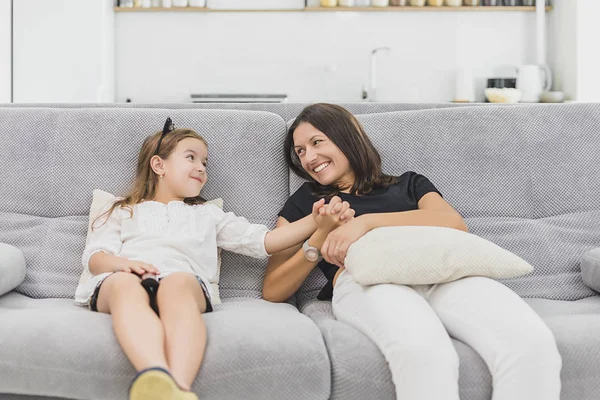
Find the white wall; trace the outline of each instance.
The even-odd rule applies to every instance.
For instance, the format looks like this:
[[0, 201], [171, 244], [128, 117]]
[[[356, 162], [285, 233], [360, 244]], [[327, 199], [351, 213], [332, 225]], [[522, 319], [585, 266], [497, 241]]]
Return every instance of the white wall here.
[[0, 0], [0, 103], [7, 103], [11, 102], [11, 61], [11, 0]]
[[599, 49], [600, 31], [600, 23], [598, 19], [600, 15], [600, 1], [596, 0], [578, 0], [577, 13], [577, 56], [577, 100], [587, 102], [600, 102], [600, 53]]
[[551, 15], [549, 21], [550, 26], [549, 39], [550, 64], [554, 72], [555, 80], [554, 90], [563, 90], [569, 100], [588, 102], [600, 102], [600, 81], [597, 76], [600, 69], [600, 53], [598, 49], [598, 39], [600, 39], [600, 24], [597, 19], [600, 14], [600, 0], [554, 0], [555, 11]]
[[391, 55], [378, 55], [379, 100], [405, 102], [445, 102], [453, 99], [455, 72], [458, 67], [471, 67], [477, 82], [477, 100], [483, 100], [484, 78], [491, 76], [516, 75], [511, 66], [535, 62], [535, 12], [357, 12], [217, 13], [116, 13], [116, 52], [117, 102], [130, 98], [135, 102], [188, 102], [192, 93], [287, 93], [291, 102], [330, 101], [361, 101], [361, 88], [368, 80], [370, 49], [380, 46], [391, 46]]
[[113, 0], [14, 0], [13, 5], [14, 9], [13, 32], [13, 98], [15, 102], [109, 102], [114, 100], [114, 23]]

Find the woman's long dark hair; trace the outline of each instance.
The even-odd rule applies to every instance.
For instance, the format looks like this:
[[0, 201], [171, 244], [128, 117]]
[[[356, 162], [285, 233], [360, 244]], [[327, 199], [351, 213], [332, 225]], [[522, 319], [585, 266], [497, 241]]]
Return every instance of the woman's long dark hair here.
[[294, 149], [293, 135], [296, 128], [302, 123], [308, 123], [324, 134], [338, 147], [348, 160], [355, 175], [355, 180], [349, 192], [354, 195], [364, 195], [377, 188], [384, 188], [397, 182], [397, 178], [383, 173], [381, 165], [381, 157], [357, 120], [351, 113], [342, 107], [334, 104], [319, 103], [305, 107], [288, 130], [284, 145], [285, 158], [289, 168], [298, 176], [307, 180], [313, 184], [313, 191], [316, 196], [330, 198], [338, 194], [343, 188], [332, 186], [322, 186], [316, 181], [303, 169], [299, 158]]

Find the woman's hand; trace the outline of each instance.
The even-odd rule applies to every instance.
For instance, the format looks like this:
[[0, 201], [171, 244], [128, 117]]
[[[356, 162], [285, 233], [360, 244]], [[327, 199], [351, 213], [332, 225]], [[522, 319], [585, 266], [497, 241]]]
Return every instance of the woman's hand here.
[[344, 261], [349, 247], [357, 240], [369, 231], [369, 229], [365, 223], [359, 218], [354, 218], [341, 226], [330, 232], [321, 249], [322, 256], [326, 261], [339, 267], [344, 268]]
[[115, 272], [122, 272], [133, 273], [142, 276], [148, 273], [148, 274], [159, 275], [160, 271], [152, 265], [140, 261], [125, 259], [127, 258], [118, 257], [120, 258], [116, 263], [113, 270]]

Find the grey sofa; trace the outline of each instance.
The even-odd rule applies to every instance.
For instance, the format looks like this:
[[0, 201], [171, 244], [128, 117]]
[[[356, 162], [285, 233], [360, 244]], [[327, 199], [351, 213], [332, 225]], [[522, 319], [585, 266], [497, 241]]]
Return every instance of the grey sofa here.
[[[124, 399], [134, 370], [117, 345], [109, 317], [73, 306], [72, 297], [79, 278], [92, 190], [96, 188], [123, 195], [133, 172], [137, 150], [145, 136], [161, 127], [167, 115], [180, 127], [193, 127], [209, 140], [210, 178], [203, 194], [208, 198], [223, 197], [226, 209], [273, 227], [278, 210], [301, 182], [286, 169], [281, 147], [288, 122], [303, 105], [218, 106], [219, 110], [187, 105], [151, 106], [13, 106], [0, 107], [0, 241], [21, 250], [27, 265], [26, 278], [15, 289], [0, 297], [0, 399]], [[503, 282], [527, 300], [553, 330], [563, 359], [562, 400], [600, 399], [600, 296], [583, 282], [579, 263], [586, 252], [600, 245], [600, 104], [440, 107], [429, 105], [345, 105], [355, 113], [382, 154], [385, 172], [396, 174], [412, 169], [429, 177], [465, 218], [471, 231], [508, 249], [535, 265], [531, 275]], [[220, 290], [225, 302], [206, 316], [209, 338], [205, 360], [193, 388], [204, 399], [395, 399], [389, 370], [381, 353], [363, 334], [333, 318], [330, 303], [315, 300], [325, 277], [316, 269], [294, 297], [284, 304], [273, 304], [260, 299], [265, 262], [224, 252]], [[491, 377], [481, 358], [468, 345], [454, 341], [461, 360], [460, 387], [462, 400], [490, 400], [492, 391]]]

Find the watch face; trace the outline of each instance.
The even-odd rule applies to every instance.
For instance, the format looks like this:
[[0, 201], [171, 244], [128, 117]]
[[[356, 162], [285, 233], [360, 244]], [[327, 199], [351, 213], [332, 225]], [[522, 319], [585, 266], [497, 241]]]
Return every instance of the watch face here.
[[318, 252], [312, 249], [308, 249], [305, 253], [306, 257], [309, 261], [316, 261], [318, 258]]

